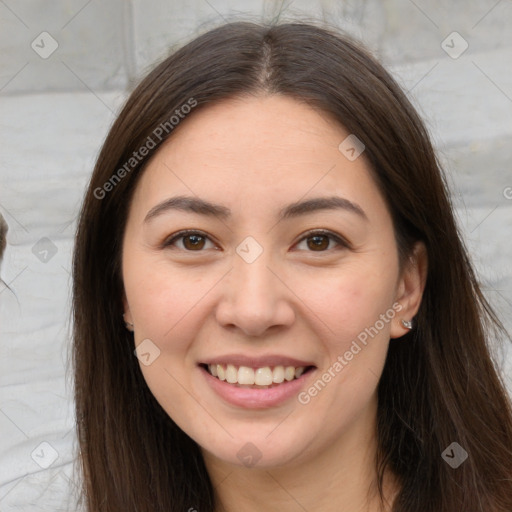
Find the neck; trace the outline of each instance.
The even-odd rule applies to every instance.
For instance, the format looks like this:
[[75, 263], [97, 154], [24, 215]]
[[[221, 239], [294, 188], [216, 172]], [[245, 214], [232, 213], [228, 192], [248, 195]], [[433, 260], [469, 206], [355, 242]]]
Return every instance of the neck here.
[[206, 466], [215, 490], [217, 507], [215, 512], [257, 512], [264, 510], [271, 512], [294, 512], [300, 510], [321, 510], [325, 512], [383, 512], [390, 510], [389, 505], [397, 488], [395, 479], [389, 473], [385, 475], [383, 485], [384, 495], [387, 505], [382, 505], [377, 489], [377, 475], [375, 467], [375, 459], [377, 447], [376, 430], [376, 401], [340, 436], [334, 440], [327, 440], [322, 451], [314, 453], [302, 453], [285, 465], [265, 468], [248, 468], [229, 464], [203, 450]]

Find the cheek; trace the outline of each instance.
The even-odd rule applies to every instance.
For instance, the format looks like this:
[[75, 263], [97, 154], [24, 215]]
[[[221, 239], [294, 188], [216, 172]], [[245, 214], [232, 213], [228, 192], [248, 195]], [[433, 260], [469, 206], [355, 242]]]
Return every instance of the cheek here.
[[[382, 273], [377, 269], [373, 271], [370, 266], [360, 264], [351, 266], [329, 274], [322, 278], [316, 278], [307, 286], [297, 285], [300, 295], [305, 298], [304, 302], [323, 325], [327, 337], [334, 348], [341, 350], [354, 339], [377, 323], [382, 315], [388, 313], [388, 317], [394, 316], [393, 304], [394, 290], [394, 282], [390, 272]], [[377, 326], [384, 338], [389, 332], [390, 318], [386, 318], [382, 326], [380, 321]]]
[[156, 351], [157, 357], [148, 366], [139, 361], [140, 369], [147, 384], [153, 395], [167, 413], [184, 430], [190, 429], [190, 424], [201, 412], [194, 409], [196, 401], [191, 402], [190, 383], [195, 366], [192, 360], [193, 355], [190, 349], [196, 336], [199, 324], [198, 317], [203, 315], [208, 292], [218, 280], [218, 276], [210, 274], [201, 276], [196, 272], [189, 270], [171, 270], [169, 263], [160, 259], [153, 259], [147, 258], [127, 258], [125, 269], [125, 289], [135, 326], [135, 345], [142, 346], [143, 340], [151, 340], [150, 352]]
[[191, 317], [197, 314], [198, 305], [219, 278], [213, 273], [204, 273], [191, 269], [172, 269], [168, 261], [132, 257], [126, 260], [125, 271], [125, 289], [131, 312], [139, 334], [165, 345], [173, 339], [173, 346], [177, 349], [176, 336]]
[[366, 266], [364, 271], [353, 268], [348, 272], [331, 277], [325, 284], [328, 291], [321, 293], [319, 287], [316, 293], [309, 293], [307, 304], [318, 318], [317, 325], [325, 335], [321, 336], [325, 357], [315, 382], [301, 394], [299, 402], [303, 404], [312, 403], [318, 412], [322, 426], [336, 432], [345, 427], [365, 410], [375, 393], [385, 362], [388, 347], [391, 324], [397, 313], [393, 306], [393, 284], [389, 275], [385, 278], [381, 275], [369, 273]]

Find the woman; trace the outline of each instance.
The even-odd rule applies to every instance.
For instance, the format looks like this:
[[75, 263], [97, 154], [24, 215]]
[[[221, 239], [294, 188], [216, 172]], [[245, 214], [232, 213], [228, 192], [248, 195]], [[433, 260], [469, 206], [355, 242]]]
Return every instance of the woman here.
[[486, 345], [491, 334], [507, 334], [482, 294], [455, 223], [444, 179], [423, 123], [391, 76], [359, 45], [333, 31], [301, 23], [266, 26], [237, 22], [211, 30], [180, 49], [151, 71], [131, 95], [105, 141], [87, 191], [78, 228], [74, 264], [74, 353], [77, 423], [86, 504], [89, 511], [228, 511], [285, 510], [431, 512], [475, 511], [504, 512], [512, 510], [512, 418], [510, 401]]

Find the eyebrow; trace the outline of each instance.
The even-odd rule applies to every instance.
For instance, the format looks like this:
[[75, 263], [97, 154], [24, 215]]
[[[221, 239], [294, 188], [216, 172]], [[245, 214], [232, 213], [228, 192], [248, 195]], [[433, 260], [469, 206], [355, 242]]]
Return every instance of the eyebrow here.
[[[144, 220], [145, 223], [156, 217], [173, 210], [213, 217], [223, 220], [230, 218], [231, 214], [231, 210], [225, 206], [207, 201], [198, 197], [186, 196], [176, 196], [171, 198], [167, 199], [153, 207], [147, 214]], [[292, 203], [281, 209], [278, 215], [279, 221], [296, 217], [323, 210], [336, 210], [341, 209], [357, 215], [368, 222], [368, 218], [364, 211], [359, 205], [339, 196], [330, 196], [328, 197], [320, 197]]]

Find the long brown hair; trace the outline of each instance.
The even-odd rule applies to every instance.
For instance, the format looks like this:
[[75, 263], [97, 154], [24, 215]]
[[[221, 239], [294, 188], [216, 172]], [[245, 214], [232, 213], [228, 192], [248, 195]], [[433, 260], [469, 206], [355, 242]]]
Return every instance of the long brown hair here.
[[0, 263], [1, 263], [4, 251], [6, 247], [7, 241], [6, 242], [6, 237], [8, 229], [8, 226], [3, 217], [1, 213], [0, 214]]
[[[361, 45], [331, 29], [308, 23], [270, 24], [235, 22], [224, 25], [199, 36], [160, 63], [135, 88], [112, 127], [101, 150], [83, 204], [76, 239], [73, 270], [74, 367], [77, 432], [85, 503], [90, 512], [214, 510], [214, 491], [197, 444], [172, 421], [149, 391], [134, 355], [133, 336], [125, 328], [122, 319], [121, 243], [132, 193], [149, 159], [172, 134], [168, 119], [185, 104], [195, 102], [190, 114], [224, 98], [262, 93], [286, 95], [329, 114], [364, 143], [373, 174], [392, 215], [401, 265], [406, 260], [415, 241], [420, 240], [427, 246], [429, 267], [425, 291], [414, 329], [399, 340], [392, 340], [378, 390], [378, 454], [376, 462], [381, 493], [384, 470], [393, 470], [400, 487], [392, 512], [512, 512], [512, 415], [510, 398], [493, 362], [488, 342], [494, 336], [510, 338], [482, 293], [454, 219], [447, 186], [424, 125], [397, 83]], [[453, 468], [442, 455], [455, 441], [469, 456], [457, 469]], [[153, 146], [142, 159], [130, 160], [143, 145]], [[154, 132], [166, 122], [168, 129]]]

